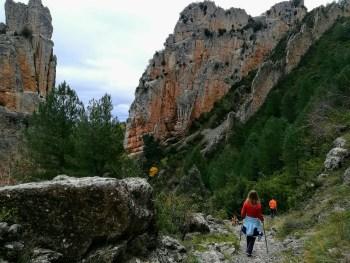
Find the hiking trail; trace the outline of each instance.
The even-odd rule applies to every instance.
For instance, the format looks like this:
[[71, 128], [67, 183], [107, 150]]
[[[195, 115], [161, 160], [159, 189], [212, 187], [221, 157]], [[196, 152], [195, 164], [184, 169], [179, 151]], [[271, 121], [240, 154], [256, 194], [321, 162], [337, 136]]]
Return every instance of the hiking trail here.
[[[246, 252], [246, 238], [242, 233], [240, 244], [240, 248], [236, 255], [231, 262], [236, 263], [260, 262], [260, 263], [264, 262], [268, 263], [273, 262], [280, 262], [280, 253], [284, 247], [283, 243], [275, 238], [273, 232], [266, 229], [267, 240], [269, 253], [267, 254], [265, 242], [265, 238], [263, 236], [260, 241], [256, 239], [255, 243], [252, 257], [247, 257]], [[241, 225], [239, 225], [234, 228], [238, 238], [239, 236]], [[266, 221], [272, 220], [269, 218], [265, 218]]]

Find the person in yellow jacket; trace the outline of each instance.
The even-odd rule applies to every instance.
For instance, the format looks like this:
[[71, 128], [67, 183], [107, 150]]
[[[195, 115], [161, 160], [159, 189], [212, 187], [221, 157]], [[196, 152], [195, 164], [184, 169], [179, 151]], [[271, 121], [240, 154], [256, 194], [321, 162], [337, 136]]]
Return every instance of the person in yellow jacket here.
[[154, 177], [158, 174], [159, 170], [156, 166], [152, 166], [149, 171], [149, 176], [153, 178]]
[[273, 198], [269, 201], [269, 205], [271, 216], [271, 218], [274, 218], [276, 216], [277, 210], [277, 201]]

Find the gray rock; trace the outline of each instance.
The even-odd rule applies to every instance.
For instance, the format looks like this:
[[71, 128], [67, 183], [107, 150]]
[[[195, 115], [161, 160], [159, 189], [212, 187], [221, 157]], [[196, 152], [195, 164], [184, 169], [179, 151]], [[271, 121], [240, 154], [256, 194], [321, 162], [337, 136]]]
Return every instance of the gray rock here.
[[101, 248], [94, 252], [90, 254], [87, 258], [82, 261], [82, 263], [97, 263], [95, 262], [103, 263], [107, 263], [122, 262], [123, 259], [126, 252], [127, 244], [125, 241], [123, 244], [113, 246], [109, 246], [102, 248]]
[[334, 170], [340, 168], [345, 158], [349, 155], [349, 151], [346, 149], [338, 147], [334, 148], [327, 154], [327, 155], [324, 165], [327, 170]]
[[336, 149], [337, 147], [340, 148], [346, 148], [346, 144], [347, 142], [345, 138], [341, 137], [337, 138], [333, 143], [333, 145]]
[[53, 263], [59, 261], [57, 260], [62, 260], [63, 256], [61, 253], [47, 249], [35, 248], [37, 249], [34, 249], [32, 257], [30, 262], [28, 263]]
[[174, 250], [180, 252], [186, 252], [186, 248], [182, 245], [179, 242], [179, 241], [173, 238], [168, 236], [163, 236], [161, 240], [161, 243], [163, 247], [170, 250]]
[[43, 6], [40, 0], [29, 0], [28, 6], [24, 4], [20, 3], [16, 3], [12, 0], [6, 0], [5, 7], [6, 19], [6, 23], [10, 31], [21, 33], [24, 28], [27, 28], [33, 32], [33, 34], [42, 36], [48, 39], [51, 39], [53, 31], [52, 22], [52, 18], [49, 9]]
[[[308, 23], [305, 21], [301, 25], [300, 30], [294, 32], [289, 36], [287, 46], [283, 55], [278, 58], [265, 61], [261, 64], [252, 84], [252, 92], [243, 97], [243, 103], [241, 102], [237, 113], [237, 117], [244, 122], [248, 121], [259, 109], [264, 103], [267, 96], [272, 89], [279, 81], [282, 78], [298, 66], [303, 56], [307, 53], [309, 49], [326, 31], [332, 27], [339, 17], [349, 17], [350, 13], [350, 1], [344, 1], [344, 4], [338, 4], [330, 5], [325, 8], [323, 6], [314, 9], [308, 21], [312, 20], [314, 23]], [[287, 2], [281, 2], [282, 6]]]
[[200, 263], [216, 263], [223, 262], [225, 261], [225, 257], [221, 252], [213, 250], [209, 250], [211, 251], [199, 252], [195, 252], [194, 254], [198, 259]]
[[138, 258], [132, 258], [132, 259], [127, 262], [129, 263], [181, 263], [181, 262], [185, 263], [187, 261], [185, 261], [187, 257], [186, 252], [186, 248], [180, 244], [180, 242], [173, 238], [168, 236], [164, 236], [160, 238], [159, 243], [157, 247], [157, 249], [152, 252], [146, 257], [142, 259]]
[[[68, 178], [64, 180], [25, 184], [0, 188], [0, 206], [6, 209], [17, 208], [16, 221], [25, 228], [24, 241], [29, 242], [31, 246], [46, 248], [52, 248], [63, 255], [66, 262], [79, 259], [88, 252], [91, 245], [102, 240], [107, 240], [130, 241], [133, 245], [138, 244], [143, 247], [149, 247], [156, 239], [155, 216], [152, 198], [152, 189], [145, 179], [132, 178], [121, 180], [109, 178], [92, 177], [94, 178]], [[139, 236], [143, 236], [143, 244], [135, 241]], [[134, 251], [138, 248], [133, 247]]]
[[217, 127], [213, 129], [206, 129], [202, 132], [203, 138], [202, 142], [201, 142], [204, 146], [201, 152], [204, 156], [208, 156], [209, 155], [213, 152], [219, 147], [221, 143], [227, 141], [227, 140], [231, 134], [235, 124], [236, 116], [234, 112], [229, 112], [231, 113], [228, 113], [225, 121], [223, 122]]
[[350, 183], [350, 167], [344, 172], [343, 177], [343, 181], [344, 183], [349, 185]]
[[210, 231], [210, 229], [208, 223], [205, 218], [203, 214], [199, 213], [193, 213], [195, 214], [191, 214], [188, 220], [187, 220], [185, 228], [187, 233], [199, 232], [202, 233], [209, 233]]
[[60, 175], [56, 176], [54, 179], [53, 177], [53, 181], [63, 181], [69, 179], [69, 176], [65, 175]]

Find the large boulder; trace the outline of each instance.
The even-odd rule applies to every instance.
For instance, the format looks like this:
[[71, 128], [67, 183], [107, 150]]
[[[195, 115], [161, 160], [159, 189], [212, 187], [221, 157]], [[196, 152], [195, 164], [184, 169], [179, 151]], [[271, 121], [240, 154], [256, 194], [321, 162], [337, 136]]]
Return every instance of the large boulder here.
[[205, 218], [203, 214], [199, 213], [193, 213], [189, 218], [187, 222], [185, 227], [188, 233], [196, 232], [205, 233], [209, 233], [210, 231], [210, 229], [208, 223]]
[[324, 163], [326, 169], [329, 170], [334, 170], [340, 168], [345, 158], [349, 155], [349, 151], [346, 149], [338, 147], [334, 148], [327, 154], [327, 155], [326, 159]]
[[[103, 253], [103, 248], [110, 244], [110, 248], [106, 250], [113, 260], [107, 262], [114, 262], [114, 256], [123, 251], [122, 255], [129, 252], [137, 253], [155, 245], [156, 238], [154, 209], [152, 199], [152, 187], [143, 179], [132, 178], [121, 180], [97, 177], [89, 178], [71, 178], [64, 175], [51, 181], [11, 186], [0, 188], [0, 205], [4, 211], [12, 211], [13, 216], [11, 220], [22, 226], [24, 230], [23, 237], [24, 243], [34, 247], [53, 251], [63, 255], [65, 262], [75, 262], [87, 255]], [[138, 251], [137, 246], [142, 247]], [[116, 247], [122, 248], [117, 251]]]

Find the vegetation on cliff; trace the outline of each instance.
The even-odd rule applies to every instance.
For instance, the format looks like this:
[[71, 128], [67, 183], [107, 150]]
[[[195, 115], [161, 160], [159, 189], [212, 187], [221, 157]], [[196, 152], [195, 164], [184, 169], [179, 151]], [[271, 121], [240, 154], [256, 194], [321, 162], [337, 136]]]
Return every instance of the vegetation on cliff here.
[[[177, 191], [177, 186], [192, 167], [197, 167], [200, 172], [202, 181], [211, 194], [200, 201], [198, 209], [227, 216], [238, 213], [241, 203], [249, 189], [256, 188], [260, 194], [265, 207], [268, 200], [273, 196], [279, 200], [281, 212], [296, 207], [306, 198], [311, 196], [319, 186], [316, 176], [322, 172], [324, 158], [333, 140], [347, 131], [350, 125], [349, 107], [350, 103], [350, 51], [350, 20], [345, 18], [339, 20], [310, 50], [296, 69], [282, 80], [273, 90], [262, 108], [248, 123], [235, 126], [234, 132], [227, 141], [214, 153], [210, 157], [204, 158], [200, 152], [200, 147], [197, 143], [189, 144], [182, 150], [175, 153], [170, 152], [166, 157], [158, 161], [158, 165], [165, 171], [160, 178], [154, 180], [154, 186], [161, 191]], [[202, 128], [214, 126], [212, 123], [221, 116], [223, 116], [234, 108], [233, 94], [236, 90], [232, 89], [215, 107], [212, 112], [197, 120], [192, 130], [193, 133]], [[193, 196], [197, 194], [188, 189], [178, 195], [191, 193], [192, 203], [198, 204]], [[177, 201], [169, 202], [163, 206], [176, 206]]]

